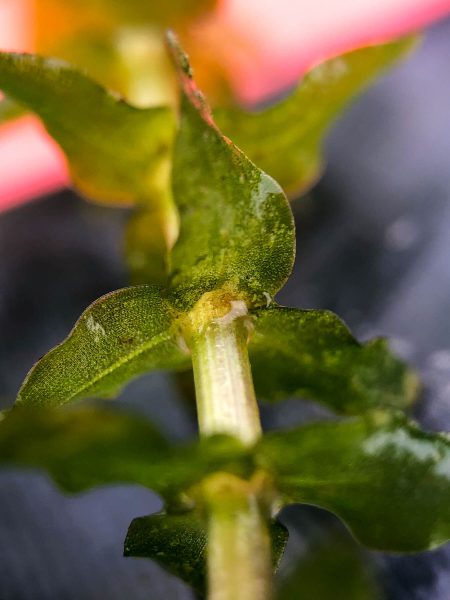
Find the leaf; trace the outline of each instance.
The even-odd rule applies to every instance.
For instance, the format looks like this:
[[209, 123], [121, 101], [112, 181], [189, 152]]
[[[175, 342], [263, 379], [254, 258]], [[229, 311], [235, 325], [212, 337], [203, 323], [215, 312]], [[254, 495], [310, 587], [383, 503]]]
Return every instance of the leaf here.
[[381, 600], [381, 595], [368, 562], [368, 557], [363, 554], [356, 544], [343, 535], [334, 535], [329, 537], [317, 544], [304, 556], [297, 563], [282, 582], [275, 597], [278, 600]]
[[276, 307], [255, 312], [254, 329], [249, 346], [250, 358], [257, 396], [270, 400], [279, 400], [295, 395], [318, 401], [341, 413], [356, 414], [384, 405], [399, 408], [407, 408], [417, 395], [418, 378], [407, 366], [391, 354], [384, 339], [376, 339], [362, 345], [355, 339], [342, 321], [331, 312], [322, 310], [302, 310]]
[[285, 99], [264, 110], [252, 113], [233, 107], [220, 109], [215, 112], [218, 126], [258, 165], [277, 180], [288, 195], [297, 196], [316, 181], [322, 168], [322, 144], [325, 136], [339, 114], [354, 97], [368, 86], [385, 70], [409, 52], [415, 40], [408, 38], [386, 44], [360, 49], [328, 61], [316, 67], [305, 76], [294, 92]]
[[49, 29], [53, 31], [53, 38], [70, 35], [73, 30], [82, 29], [94, 30], [99, 28], [118, 27], [127, 25], [154, 26], [158, 25], [163, 27], [172, 26], [182, 21], [192, 19], [213, 8], [216, 3], [216, 0], [165, 0], [165, 2], [143, 2], [139, 0], [129, 0], [125, 3], [121, 0], [37, 0], [37, 12], [38, 24], [41, 28], [40, 39], [49, 37]]
[[24, 112], [22, 108], [8, 98], [3, 98], [0, 102], [0, 125], [7, 122], [12, 120], [22, 115]]
[[260, 441], [256, 451], [259, 464], [274, 474], [275, 484], [287, 503], [298, 502], [320, 506], [333, 512], [343, 520], [362, 543], [378, 550], [401, 552], [416, 552], [436, 547], [450, 539], [450, 440], [448, 436], [424, 433], [402, 416], [378, 413], [342, 422], [315, 423], [297, 430], [268, 434]]
[[174, 133], [174, 116], [169, 108], [136, 109], [117, 98], [85, 76], [62, 61], [23, 54], [0, 53], [0, 88], [12, 98], [40, 116], [50, 134], [60, 145], [67, 156], [74, 184], [88, 197], [100, 202], [122, 205], [159, 197], [160, 190], [169, 186], [168, 165]]
[[67, 339], [43, 357], [32, 369], [25, 380], [18, 395], [17, 403], [30, 406], [54, 407], [76, 400], [89, 397], [109, 397], [118, 393], [125, 383], [136, 376], [155, 369], [179, 369], [189, 367], [190, 359], [178, 343], [179, 336], [171, 305], [161, 295], [157, 288], [150, 286], [141, 286], [120, 290], [104, 296], [92, 304], [82, 315]]
[[139, 0], [112, 0], [35, 0], [34, 24], [37, 51], [44, 55], [62, 58], [87, 71], [96, 81], [120, 93], [134, 104], [141, 106], [166, 105], [169, 98], [173, 106], [175, 100], [173, 74], [164, 45], [164, 29], [169, 26], [183, 32], [189, 30], [193, 20], [204, 15], [216, 6], [216, 0], [171, 0], [163, 2], [143, 2]]
[[167, 248], [172, 245], [178, 230], [176, 215], [171, 211], [171, 197], [164, 198], [162, 192], [158, 201], [153, 207], [150, 202], [147, 206], [137, 208], [127, 223], [124, 242], [126, 259], [130, 274], [131, 284], [138, 284], [151, 283], [163, 285], [167, 284], [168, 275], [167, 254]]
[[[156, 561], [170, 573], [179, 577], [191, 586], [199, 595], [204, 595], [206, 588], [206, 561], [207, 531], [203, 520], [197, 512], [193, 511], [176, 515], [163, 513], [137, 518], [133, 520], [129, 528], [125, 542], [124, 555], [129, 556], [149, 558]], [[286, 528], [277, 521], [272, 519], [269, 526], [272, 542], [273, 567], [276, 569], [286, 546], [288, 535]]]
[[293, 220], [289, 205], [278, 184], [249, 161], [245, 155], [216, 129], [204, 98], [195, 86], [187, 59], [172, 36], [169, 40], [180, 77], [182, 88], [180, 127], [175, 144], [172, 177], [174, 198], [180, 214], [180, 234], [171, 254], [171, 278], [175, 298], [183, 308], [190, 308], [204, 292], [223, 289], [246, 298], [250, 304], [266, 304], [266, 293], [271, 295], [278, 291], [290, 273], [294, 257], [295, 234]]
[[31, 467], [47, 470], [57, 484], [64, 490], [72, 493], [107, 484], [129, 483], [143, 485], [161, 494], [172, 503], [181, 492], [217, 469], [245, 475], [249, 468], [245, 453], [237, 440], [223, 436], [218, 436], [191, 445], [173, 446], [144, 419], [108, 409], [88, 407], [52, 410], [44, 409], [32, 410], [21, 407], [12, 409], [0, 423], [0, 465]]

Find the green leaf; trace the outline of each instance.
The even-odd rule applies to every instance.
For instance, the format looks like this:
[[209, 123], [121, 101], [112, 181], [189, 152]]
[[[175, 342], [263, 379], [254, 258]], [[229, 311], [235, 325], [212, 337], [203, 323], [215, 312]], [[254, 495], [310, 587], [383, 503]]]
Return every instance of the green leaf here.
[[374, 46], [352, 52], [328, 61], [316, 67], [306, 75], [294, 92], [285, 99], [267, 109], [252, 113], [233, 107], [216, 110], [217, 124], [251, 159], [279, 182], [288, 195], [297, 195], [313, 184], [320, 174], [322, 167], [322, 145], [325, 136], [339, 114], [354, 97], [368, 86], [381, 73], [410, 51], [415, 40], [409, 38], [382, 45]]
[[4, 98], [4, 99], [0, 101], [0, 124], [2, 124], [12, 120], [24, 114], [24, 112], [22, 108], [14, 102], [8, 98]]
[[[207, 533], [204, 521], [196, 511], [179, 514], [168, 514], [164, 513], [147, 516], [134, 519], [129, 528], [125, 542], [124, 555], [129, 556], [149, 558], [156, 561], [169, 572], [179, 577], [196, 590], [199, 594], [204, 595], [206, 588], [206, 557]], [[277, 521], [272, 519], [269, 526], [272, 543], [272, 556], [274, 569], [276, 569], [286, 546], [288, 535], [286, 528]]]
[[315, 505], [330, 510], [340, 517], [363, 544], [379, 550], [402, 552], [420, 551], [436, 547], [450, 539], [450, 440], [448, 436], [424, 433], [402, 416], [379, 413], [342, 422], [315, 423], [294, 431], [267, 434], [256, 449], [259, 464], [274, 474], [275, 484], [287, 503], [298, 502]]
[[74, 183], [87, 196], [97, 201], [113, 204], [132, 204], [159, 196], [159, 191], [168, 187], [168, 164], [174, 133], [174, 117], [171, 110], [165, 107], [141, 110], [132, 107], [62, 61], [23, 54], [0, 53], [0, 89], [12, 98], [37, 114], [43, 121], [50, 134], [61, 146], [67, 157]]
[[390, 352], [384, 339], [376, 339], [364, 344], [358, 343], [343, 322], [331, 312], [322, 310], [301, 310], [274, 306], [275, 307], [255, 312], [254, 329], [249, 346], [250, 358], [257, 396], [270, 400], [279, 400], [295, 395], [321, 402], [341, 413], [356, 414], [384, 405], [399, 408], [407, 408], [415, 398], [418, 387], [418, 377]]
[[217, 0], [166, 0], [162, 2], [143, 2], [139, 0], [101, 0], [37, 0], [38, 8], [45, 15], [45, 10], [51, 16], [55, 9], [66, 18], [75, 18], [75, 26], [86, 25], [103, 25], [108, 24], [118, 26], [129, 25], [152, 26], [159, 25], [165, 27], [183, 20], [194, 18], [213, 8]]
[[190, 308], [203, 293], [221, 289], [246, 298], [250, 304], [266, 304], [265, 294], [273, 294], [279, 290], [290, 273], [294, 257], [295, 234], [293, 220], [289, 205], [278, 184], [255, 166], [234, 144], [224, 137], [216, 127], [203, 97], [195, 86], [187, 59], [171, 36], [170, 41], [182, 84], [181, 119], [179, 132], [175, 143], [172, 179], [174, 198], [180, 213], [180, 234], [171, 255], [171, 279], [175, 297], [184, 308]]
[[171, 198], [161, 193], [153, 206], [151, 202], [136, 209], [127, 223], [124, 242], [126, 259], [132, 285], [148, 283], [166, 285], [168, 279], [167, 250], [177, 235], [178, 227], [176, 216], [172, 211]]
[[150, 286], [138, 286], [117, 291], [102, 297], [91, 305], [81, 316], [68, 338], [42, 358], [32, 369], [25, 380], [18, 395], [17, 403], [31, 406], [54, 407], [71, 401], [89, 397], [110, 397], [118, 393], [125, 383], [138, 375], [157, 369], [181, 369], [190, 365], [190, 359], [178, 343], [179, 336], [171, 305], [161, 295], [157, 288]]
[[0, 465], [31, 467], [47, 470], [57, 484], [66, 492], [79, 492], [101, 485], [123, 483], [141, 484], [161, 494], [171, 502], [175, 501], [181, 492], [216, 470], [230, 471], [238, 475], [245, 475], [250, 467], [242, 447], [237, 440], [220, 435], [192, 445], [173, 446], [155, 430], [153, 426], [140, 417], [100, 408], [83, 407], [78, 409], [38, 410], [16, 408], [9, 412], [0, 423]]
[[343, 535], [332, 535], [314, 545], [297, 563], [282, 582], [275, 597], [278, 600], [381, 600], [381, 594], [369, 564], [368, 559], [354, 541]]

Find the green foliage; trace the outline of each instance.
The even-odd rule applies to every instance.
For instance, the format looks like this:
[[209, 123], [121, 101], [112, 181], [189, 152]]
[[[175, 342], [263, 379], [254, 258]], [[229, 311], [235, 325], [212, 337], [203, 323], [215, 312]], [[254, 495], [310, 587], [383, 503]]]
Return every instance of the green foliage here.
[[[181, 578], [200, 594], [204, 595], [206, 588], [206, 567], [207, 533], [204, 519], [195, 510], [186, 513], [176, 514], [169, 514], [163, 513], [137, 518], [132, 521], [127, 534], [124, 552], [125, 556], [145, 557], [155, 560], [169, 572]], [[271, 520], [269, 528], [272, 542], [272, 558], [275, 571], [285, 549], [288, 536], [287, 529], [276, 520]]]
[[278, 103], [258, 112], [251, 113], [235, 107], [220, 109], [215, 113], [218, 124], [229, 137], [254, 161], [265, 171], [275, 178], [289, 195], [298, 195], [314, 183], [320, 174], [322, 167], [322, 146], [324, 137], [339, 114], [354, 97], [368, 86], [382, 72], [408, 53], [416, 39], [406, 38], [392, 43], [365, 48], [332, 59], [316, 67], [307, 74], [292, 94]]
[[280, 187], [256, 166], [217, 129], [203, 97], [196, 87], [186, 58], [171, 37], [174, 59], [179, 70], [182, 87], [181, 120], [174, 152], [172, 177], [174, 197], [180, 216], [180, 235], [171, 255], [171, 281], [175, 298], [184, 308], [192, 306], [204, 293], [224, 288], [236, 296], [243, 296], [252, 304], [266, 304], [265, 292], [271, 295], [278, 291], [290, 273], [293, 263], [295, 248], [295, 236], [293, 220], [289, 205]]
[[367, 410], [385, 405], [400, 408], [407, 408], [417, 394], [418, 380], [416, 375], [390, 353], [385, 340], [377, 339], [362, 345], [357, 342], [343, 322], [331, 312], [320, 310], [302, 310], [278, 307], [255, 312], [254, 328], [249, 347], [250, 357], [256, 390], [258, 396], [271, 400], [279, 400], [291, 395], [297, 395], [322, 402], [340, 413], [358, 414]]
[[[174, 198], [180, 214], [180, 236], [169, 257], [171, 274], [167, 300], [158, 289], [146, 286], [117, 292], [93, 304], [83, 315], [68, 339], [38, 362], [27, 378], [19, 394], [18, 401], [30, 405], [54, 406], [73, 400], [96, 396], [113, 396], [131, 378], [154, 369], [181, 369], [190, 367], [190, 357], [183, 350], [183, 316], [207, 291], [225, 293], [231, 298], [244, 298], [250, 308], [267, 304], [289, 274], [294, 256], [295, 232], [290, 208], [280, 188], [217, 130], [203, 98], [195, 86], [186, 58], [172, 40], [174, 57], [179, 69], [183, 87], [179, 133], [175, 144], [172, 175]], [[262, 397], [277, 398], [296, 393], [320, 401], [339, 411], [352, 413], [385, 404], [401, 407], [408, 405], [416, 390], [416, 379], [400, 362], [393, 358], [381, 340], [361, 347], [340, 321], [329, 313], [272, 308], [255, 310], [255, 328], [250, 347], [257, 390]], [[157, 235], [167, 214], [146, 208], [130, 222], [128, 244], [134, 251], [136, 274], [143, 270], [142, 280], [149, 274], [147, 254], [157, 255], [165, 242]], [[155, 261], [151, 267], [154, 278], [161, 265]], [[144, 255], [138, 254], [145, 243]], [[158, 276], [164, 277], [162, 267]]]
[[148, 201], [168, 185], [168, 163], [174, 132], [174, 116], [169, 108], [164, 107], [141, 110], [134, 108], [105, 90], [91, 80], [62, 61], [23, 54], [0, 53], [0, 88], [12, 98], [39, 115], [50, 134], [61, 146], [67, 157], [75, 185], [87, 196], [97, 201], [121, 205], [126, 204], [131, 205], [139, 201]]
[[131, 378], [154, 369], [179, 369], [188, 366], [190, 359], [179, 344], [177, 326], [172, 316], [170, 305], [162, 296], [158, 289], [150, 286], [138, 286], [117, 291], [107, 295], [92, 304], [81, 316], [68, 338], [45, 356], [35, 365], [26, 378], [17, 398], [17, 403], [32, 406], [54, 407], [77, 399], [89, 397], [109, 397], [115, 395]]
[[320, 506], [334, 512], [343, 520], [362, 543], [376, 549], [400, 552], [419, 551], [435, 547], [450, 539], [450, 439], [443, 435], [425, 433], [401, 416], [375, 412], [375, 414], [340, 422], [315, 423], [297, 430], [267, 434], [256, 449], [257, 459], [260, 465], [275, 474], [277, 487], [287, 503], [298, 502]]
[[[353, 414], [384, 405], [403, 409], [412, 402], [418, 379], [390, 354], [382, 339], [360, 345], [337, 317], [328, 312], [285, 309], [274, 305], [271, 297], [281, 288], [293, 267], [295, 235], [292, 215], [283, 190], [219, 131], [194, 80], [186, 57], [173, 36], [168, 39], [181, 82], [181, 110], [178, 134], [173, 145], [176, 119], [169, 108], [139, 110], [118, 99], [62, 62], [25, 55], [0, 54], [0, 87], [25, 106], [37, 112], [66, 153], [75, 181], [82, 191], [96, 200], [141, 205], [128, 230], [129, 260], [137, 279], [151, 278], [166, 282], [164, 288], [145, 285], [117, 291], [100, 299], [85, 311], [66, 340], [36, 364], [20, 389], [16, 407], [0, 423], [0, 462], [47, 469], [61, 488], [73, 492], [116, 481], [142, 484], [165, 496], [168, 513], [134, 520], [127, 538], [126, 554], [152, 557], [200, 590], [204, 588], [205, 533], [199, 516], [208, 506], [205, 478], [218, 471], [234, 475], [245, 505], [250, 497], [271, 508], [295, 502], [318, 505], [337, 514], [365, 545], [385, 550], [412, 551], [435, 547], [450, 538], [450, 442], [447, 437], [424, 433], [400, 416], [378, 412], [347, 420], [312, 424], [295, 431], [270, 433], [249, 449], [233, 438], [218, 435], [188, 446], [174, 446], [141, 419], [96, 408], [57, 412], [46, 409], [84, 398], [114, 396], [130, 379], [155, 369], [182, 370], [191, 366], [188, 345], [209, 326], [235, 316], [227, 312], [237, 300], [245, 302], [250, 357], [259, 395], [273, 400], [296, 394], [318, 400], [341, 412]], [[320, 141], [333, 116], [358, 89], [409, 47], [409, 40], [356, 52], [315, 69], [291, 97], [263, 113], [249, 115], [235, 110], [218, 114], [223, 126], [291, 192], [306, 187], [318, 173]], [[281, 552], [287, 536], [276, 524], [271, 530]], [[131, 2], [122, 10], [148, 10], [142, 4]], [[198, 512], [174, 513], [179, 508], [196, 507]], [[224, 476], [233, 500], [232, 477]], [[361, 587], [354, 588], [355, 598], [365, 598]], [[292, 126], [300, 113], [303, 119], [300, 129]], [[224, 500], [216, 488], [215, 506]], [[172, 157], [172, 191], [168, 183]], [[179, 231], [173, 201], [179, 211]], [[271, 144], [260, 144], [265, 135]]]
[[[252, 306], [264, 305], [281, 286], [291, 270], [294, 253], [294, 230], [291, 212], [281, 189], [217, 130], [203, 98], [196, 88], [185, 57], [172, 39], [174, 57], [179, 69], [183, 87], [180, 129], [174, 149], [173, 185], [174, 196], [180, 215], [180, 236], [170, 256], [171, 284], [169, 295], [180, 310], [186, 311], [206, 292], [224, 290], [232, 297], [243, 298]], [[288, 394], [299, 394], [319, 400], [342, 412], [354, 412], [382, 404], [407, 405], [414, 393], [415, 379], [386, 349], [383, 342], [378, 341], [361, 347], [337, 318], [327, 313], [276, 309], [256, 311], [256, 326], [250, 349], [257, 388], [264, 397], [282, 397]], [[114, 395], [131, 378], [153, 369], [179, 369], [190, 367], [190, 358], [182, 351], [179, 313], [155, 288], [143, 287], [117, 292], [93, 304], [84, 314], [67, 340], [41, 360], [28, 375], [17, 400], [26, 404], [53, 406], [84, 397]], [[140, 264], [145, 268], [150, 246], [157, 255], [165, 242], [155, 234], [163, 227], [165, 213], [147, 209], [132, 222], [131, 236], [135, 245], [136, 272]], [[63, 67], [55, 77], [69, 76], [70, 84], [62, 88], [61, 98], [80, 87], [86, 91], [85, 104], [93, 116], [105, 101], [116, 120], [125, 110], [125, 116], [148, 114], [117, 102], [88, 80]], [[44, 98], [55, 81], [51, 76], [53, 67], [40, 59], [4, 56], [4, 64], [11, 64], [9, 74], [17, 87], [28, 85], [11, 76], [21, 67], [28, 82], [31, 71]], [[46, 109], [53, 119], [65, 119], [51, 106]], [[144, 242], [148, 246], [143, 256], [138, 253]], [[156, 273], [159, 263], [153, 263], [152, 276]], [[137, 136], [146, 133], [137, 127]]]
[[[86, 11], [106, 13], [108, 19], [112, 20], [118, 24], [159, 25], [165, 27], [173, 24], [180, 20], [198, 15], [214, 7], [216, 0], [166, 0], [162, 2], [143, 2], [139, 0], [128, 0], [124, 2], [120, 0], [57, 0], [58, 3], [86, 14]], [[44, 4], [49, 1], [45, 0]], [[50, 0], [49, 4], [54, 1]]]
[[170, 502], [175, 502], [179, 493], [218, 469], [245, 476], [251, 468], [241, 445], [237, 440], [223, 436], [217, 436], [199, 443], [177, 447], [172, 445], [150, 424], [141, 418], [97, 407], [52, 410], [16, 408], [9, 412], [0, 423], [0, 462], [4, 465], [31, 467], [47, 470], [61, 489], [71, 493], [83, 491], [97, 486], [121, 482], [143, 485], [161, 494]]
[[[15, 408], [0, 423], [0, 463], [46, 469], [63, 489], [73, 493], [108, 483], [124, 482], [141, 484], [163, 495], [171, 507], [183, 491], [190, 506], [199, 499], [198, 484], [212, 472], [223, 471], [248, 479], [257, 469], [264, 469], [272, 477], [283, 504], [298, 503], [314, 504], [334, 512], [346, 523], [361, 542], [373, 548], [391, 551], [418, 551], [434, 547], [450, 539], [450, 439], [442, 435], [424, 433], [400, 416], [380, 413], [338, 422], [314, 423], [293, 431], [269, 433], [251, 449], [245, 449], [237, 440], [224, 436], [215, 436], [190, 445], [176, 446], [169, 443], [149, 424], [140, 418], [99, 408], [86, 408], [66, 410], [34, 410]], [[132, 539], [128, 539], [128, 554], [144, 553], [142, 533], [135, 527]]]
[[12, 120], [19, 116], [23, 113], [23, 109], [18, 105], [14, 102], [8, 98], [3, 98], [0, 102], [0, 125], [7, 122]]

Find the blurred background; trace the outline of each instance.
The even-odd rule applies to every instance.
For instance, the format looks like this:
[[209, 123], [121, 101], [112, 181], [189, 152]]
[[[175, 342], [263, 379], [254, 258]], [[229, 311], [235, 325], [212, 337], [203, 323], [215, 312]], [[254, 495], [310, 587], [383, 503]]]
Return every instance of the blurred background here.
[[[292, 278], [277, 299], [282, 303], [303, 308], [328, 308], [338, 313], [362, 340], [379, 334], [389, 336], [393, 350], [420, 370], [425, 389], [413, 415], [429, 430], [450, 430], [450, 23], [450, 19], [430, 28], [417, 52], [357, 100], [339, 121], [326, 143], [327, 169], [320, 183], [307, 195], [293, 205], [298, 231], [298, 254]], [[123, 540], [131, 519], [161, 509], [158, 496], [137, 486], [112, 486], [74, 497], [60, 494], [47, 476], [39, 472], [4, 469], [0, 471], [0, 600], [188, 599], [194, 597], [185, 585], [148, 560], [122, 557]], [[127, 285], [121, 242], [127, 211], [100, 207], [86, 202], [68, 190], [0, 214], [0, 408], [9, 408], [28, 369], [40, 356], [65, 337], [84, 308], [102, 294]], [[378, 582], [380, 598], [395, 600], [448, 600], [450, 587], [450, 546], [432, 552], [402, 557], [364, 553]], [[119, 398], [119, 404], [154, 421], [170, 436], [181, 441], [196, 436], [195, 419], [172, 381], [161, 373], [134, 381]], [[289, 507], [280, 518], [292, 532], [279, 574], [288, 573], [292, 565], [333, 532], [349, 536], [332, 516], [311, 507]], [[277, 429], [328, 416], [325, 412], [309, 403], [293, 398], [277, 405], [261, 407], [265, 429]]]

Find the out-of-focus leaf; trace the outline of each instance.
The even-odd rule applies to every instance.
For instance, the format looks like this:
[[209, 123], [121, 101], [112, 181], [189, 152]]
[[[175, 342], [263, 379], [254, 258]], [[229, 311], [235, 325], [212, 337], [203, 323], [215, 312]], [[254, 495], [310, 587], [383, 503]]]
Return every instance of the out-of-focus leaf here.
[[34, 24], [37, 52], [67, 60], [78, 67], [87, 71], [96, 81], [121, 94], [135, 106], [152, 106], [174, 104], [176, 96], [173, 74], [164, 45], [164, 30], [169, 26], [180, 32], [189, 31], [193, 20], [214, 9], [217, 0], [171, 0], [162, 2], [130, 0], [126, 2], [120, 0], [35, 0]]
[[324, 137], [338, 115], [348, 103], [386, 69], [407, 53], [412, 46], [412, 39], [404, 39], [387, 44], [370, 47], [352, 52], [325, 62], [308, 73], [291, 95], [269, 108], [253, 113], [246, 112], [238, 108], [225, 108], [214, 112], [218, 125], [255, 163], [276, 179], [288, 195], [295, 196], [315, 182], [322, 168], [322, 145]]
[[196, 87], [186, 57], [171, 36], [172, 50], [183, 88], [180, 129], [175, 144], [172, 178], [174, 198], [180, 213], [180, 235], [171, 254], [171, 279], [175, 297], [185, 309], [192, 306], [203, 293], [221, 289], [246, 298], [250, 304], [266, 304], [266, 294], [273, 294], [280, 289], [290, 272], [293, 264], [295, 240], [293, 218], [287, 201], [278, 184], [259, 169], [216, 128], [204, 99]]
[[44, 49], [43, 53], [62, 58], [85, 72], [97, 82], [119, 94], [134, 106], [147, 108], [153, 106], [176, 105], [177, 93], [174, 72], [167, 53], [162, 30], [146, 27], [127, 27], [110, 31], [82, 31], [51, 45], [50, 49]]
[[160, 197], [161, 190], [167, 190], [169, 183], [168, 168], [175, 127], [174, 116], [169, 108], [136, 109], [114, 96], [82, 74], [63, 62], [31, 55], [0, 53], [0, 89], [40, 116], [50, 134], [60, 145], [67, 156], [73, 180], [82, 193], [97, 201], [120, 205], [129, 204]]
[[[129, 528], [125, 542], [124, 555], [128, 556], [143, 557], [153, 559], [168, 571], [182, 579], [202, 595], [206, 592], [206, 557], [207, 533], [204, 521], [195, 510], [187, 513], [177, 514], [170, 514], [162, 513], [134, 519]], [[273, 565], [276, 569], [286, 546], [288, 535], [286, 528], [277, 521], [272, 519], [269, 526], [272, 542], [272, 555]]]
[[120, 27], [130, 25], [167, 27], [176, 25], [187, 20], [193, 19], [214, 8], [217, 0], [166, 0], [162, 2], [134, 0], [71, 0], [36, 0], [36, 17], [38, 33], [38, 41], [41, 45], [51, 43], [50, 31], [54, 33], [53, 39], [69, 36], [74, 30], [97, 30]]
[[89, 397], [110, 397], [118, 393], [129, 380], [143, 373], [157, 369], [179, 369], [189, 367], [190, 359], [178, 343], [178, 331], [170, 304], [162, 297], [159, 290], [151, 286], [138, 286], [117, 291], [102, 297], [91, 305], [82, 315], [67, 339], [43, 357], [32, 369], [25, 380], [18, 395], [17, 403], [30, 406], [54, 407], [71, 401]]
[[186, 446], [172, 446], [145, 419], [102, 408], [84, 407], [75, 409], [39, 410], [16, 408], [9, 412], [0, 423], [0, 466], [18, 466], [45, 469], [62, 489], [69, 492], [79, 492], [99, 485], [123, 483], [141, 484], [161, 494], [170, 501], [178, 496], [182, 490], [194, 484], [216, 469], [223, 470], [245, 476], [248, 466], [242, 447], [237, 440], [223, 436], [211, 438]]
[[155, 207], [150, 203], [137, 209], [128, 222], [125, 234], [125, 254], [132, 284], [155, 283], [163, 285], [167, 283], [168, 266], [167, 261], [167, 247], [171, 245], [177, 234], [178, 226], [176, 216], [171, 209], [171, 197], [164, 198], [164, 193], [161, 189], [159, 207], [155, 201]]
[[341, 413], [356, 414], [382, 406], [405, 408], [414, 400], [418, 387], [418, 377], [389, 351], [386, 340], [376, 339], [361, 345], [338, 317], [329, 311], [317, 310], [302, 310], [278, 307], [255, 312], [254, 328], [249, 347], [251, 365], [257, 394], [263, 399], [280, 400], [293, 395], [297, 395], [323, 403]]
[[282, 582], [275, 597], [278, 600], [381, 600], [381, 594], [373, 574], [370, 569], [367, 560], [355, 542], [342, 535], [329, 537], [313, 547], [294, 567]]
[[260, 465], [274, 474], [276, 485], [287, 503], [297, 502], [316, 505], [332, 511], [342, 519], [363, 544], [379, 550], [402, 552], [427, 550], [450, 540], [450, 440], [448, 436], [424, 433], [402, 416], [376, 413], [342, 422], [315, 423], [294, 431], [270, 433], [260, 441], [256, 451]]
[[24, 109], [8, 98], [3, 98], [0, 102], [0, 125], [16, 118], [24, 113]]

